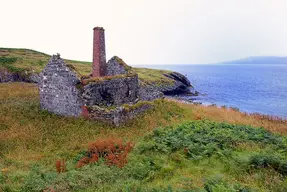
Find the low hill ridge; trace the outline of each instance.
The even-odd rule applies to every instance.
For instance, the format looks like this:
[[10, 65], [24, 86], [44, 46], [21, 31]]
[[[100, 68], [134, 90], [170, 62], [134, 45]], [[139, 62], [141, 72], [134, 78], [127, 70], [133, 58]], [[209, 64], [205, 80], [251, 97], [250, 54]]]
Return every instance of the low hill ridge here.
[[220, 62], [219, 64], [287, 64], [287, 57], [273, 56], [253, 56], [249, 57], [236, 60]]

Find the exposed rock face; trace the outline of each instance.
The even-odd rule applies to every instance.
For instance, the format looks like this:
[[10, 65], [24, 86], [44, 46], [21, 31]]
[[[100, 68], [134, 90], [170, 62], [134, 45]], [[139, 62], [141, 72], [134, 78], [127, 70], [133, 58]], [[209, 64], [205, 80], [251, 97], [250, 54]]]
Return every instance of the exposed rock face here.
[[0, 68], [0, 83], [7, 82], [24, 82], [37, 83], [39, 80], [39, 75], [35, 73], [28, 72], [22, 71], [24, 72], [11, 72], [4, 68]]
[[77, 89], [76, 85], [80, 83], [79, 78], [76, 73], [71, 70], [59, 56], [53, 55], [49, 62], [40, 75], [39, 87], [40, 101], [41, 108], [49, 111], [54, 113], [66, 116], [79, 116], [82, 112], [81, 106], [83, 106], [83, 101], [81, 98], [81, 92]]
[[158, 91], [162, 92], [167, 95], [175, 95], [180, 94], [189, 93], [191, 88], [193, 88], [191, 85], [190, 81], [183, 75], [179, 73], [175, 72], [171, 72], [173, 73], [165, 74], [166, 78], [167, 77], [174, 80], [174, 83], [170, 85], [165, 85], [157, 86], [153, 87]]
[[0, 72], [0, 82], [9, 82], [16, 81], [20, 80], [20, 78], [18, 74], [9, 72], [9, 71], [5, 69], [1, 69]]
[[143, 85], [140, 83], [139, 94], [139, 99], [145, 101], [151, 101], [158, 98], [161, 98], [165, 95], [160, 91], [156, 90], [153, 86]]
[[130, 77], [118, 77], [106, 80], [99, 80], [90, 83], [83, 88], [83, 98], [86, 105], [89, 106], [95, 105], [102, 106], [117, 106], [121, 105], [125, 103], [135, 103], [138, 98], [138, 77], [136, 73], [134, 76]]
[[106, 66], [106, 76], [111, 76], [123, 74], [127, 74], [128, 72], [127, 68], [128, 66], [119, 58], [115, 56], [111, 58], [108, 62]]

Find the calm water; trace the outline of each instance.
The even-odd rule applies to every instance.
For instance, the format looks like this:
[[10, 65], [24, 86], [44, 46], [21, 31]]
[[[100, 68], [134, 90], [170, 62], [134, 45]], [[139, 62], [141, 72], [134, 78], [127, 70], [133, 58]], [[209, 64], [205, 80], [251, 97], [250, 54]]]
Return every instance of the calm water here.
[[196, 90], [206, 95], [199, 96], [196, 99], [204, 104], [213, 104], [231, 106], [240, 108], [241, 111], [250, 112], [259, 112], [259, 113], [275, 115], [283, 117], [287, 117], [287, 65], [233, 65], [182, 65], [170, 66], [166, 65], [156, 66], [152, 66], [152, 68], [163, 69], [168, 69], [179, 72], [187, 76]]

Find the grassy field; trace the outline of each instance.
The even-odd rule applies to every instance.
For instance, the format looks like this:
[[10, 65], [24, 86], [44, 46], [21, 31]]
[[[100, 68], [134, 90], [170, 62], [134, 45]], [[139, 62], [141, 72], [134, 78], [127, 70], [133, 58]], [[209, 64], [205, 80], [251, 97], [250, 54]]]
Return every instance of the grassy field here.
[[[40, 73], [48, 62], [51, 56], [47, 54], [32, 50], [26, 49], [0, 48], [0, 69], [5, 68], [12, 72], [31, 71], [31, 72]], [[163, 75], [171, 72], [170, 71], [164, 70], [158, 70], [143, 68], [133, 68], [138, 74], [141, 81], [147, 84], [160, 84], [160, 85], [164, 84], [169, 85], [175, 81]], [[87, 75], [91, 74], [92, 64], [91, 62], [78, 61], [65, 59], [66, 63], [73, 66], [80, 75]]]
[[[283, 120], [270, 118], [265, 116], [244, 114], [234, 109], [194, 105], [165, 100], [155, 100], [155, 108], [140, 117], [117, 128], [105, 124], [78, 118], [72, 118], [62, 117], [40, 110], [39, 105], [38, 91], [35, 84], [21, 83], [2, 83], [0, 89], [0, 191], [287, 191], [287, 181], [287, 122]], [[85, 155], [90, 142], [110, 138], [114, 138], [132, 142], [134, 146], [128, 156], [128, 163], [122, 168], [107, 165], [104, 159], [76, 169], [77, 161]], [[62, 173], [57, 173], [55, 163], [58, 159], [65, 162], [66, 171]]]

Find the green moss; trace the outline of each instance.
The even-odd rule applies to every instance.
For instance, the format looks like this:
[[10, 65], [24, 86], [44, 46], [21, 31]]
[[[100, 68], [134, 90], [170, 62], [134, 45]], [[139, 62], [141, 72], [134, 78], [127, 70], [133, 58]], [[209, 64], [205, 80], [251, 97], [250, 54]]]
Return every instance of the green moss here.
[[119, 64], [125, 68], [125, 70], [129, 72], [133, 70], [133, 68], [125, 63], [122, 59], [117, 56], [114, 56], [114, 57]]
[[144, 106], [145, 105], [153, 106], [154, 104], [153, 102], [149, 101], [140, 101], [134, 104], [126, 104], [122, 105], [124, 109], [124, 110], [128, 112], [133, 111]]
[[95, 83], [99, 84], [104, 82], [103, 81], [115, 79], [121, 78], [132, 77], [134, 77], [138, 75], [135, 73], [127, 73], [129, 74], [124, 74], [112, 76], [97, 77], [93, 77], [86, 79], [82, 79], [82, 84], [85, 85], [89, 84], [90, 83]]
[[164, 85], [171, 85], [176, 81], [165, 76], [165, 75], [171, 73], [171, 71], [165, 70], [160, 70], [144, 68], [134, 68], [134, 71], [138, 74], [140, 81], [144, 82], [147, 85], [159, 86]]

